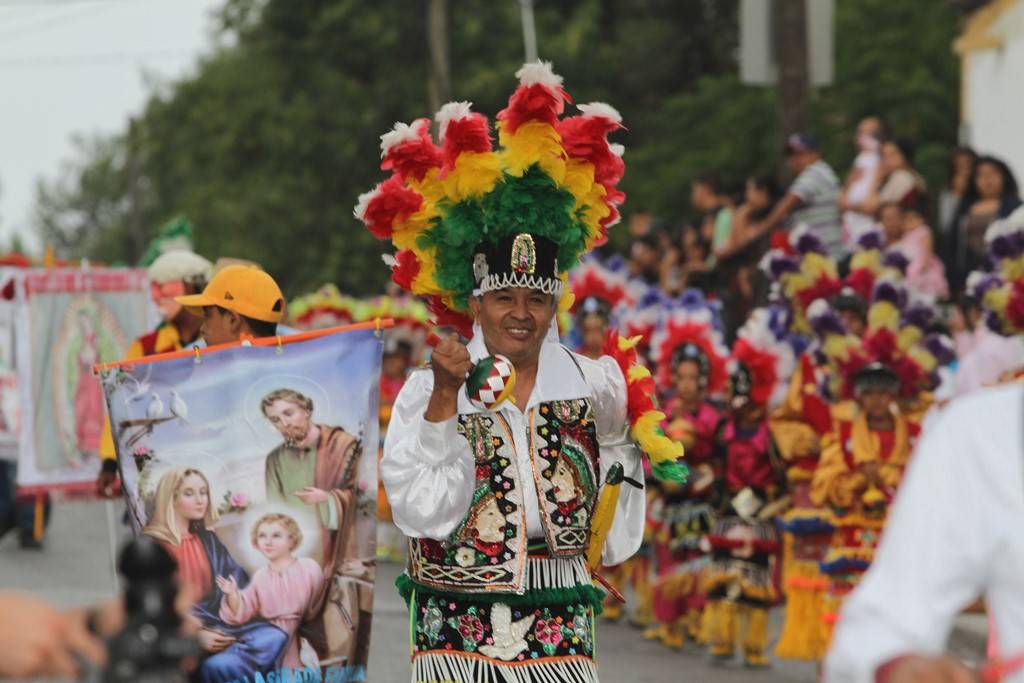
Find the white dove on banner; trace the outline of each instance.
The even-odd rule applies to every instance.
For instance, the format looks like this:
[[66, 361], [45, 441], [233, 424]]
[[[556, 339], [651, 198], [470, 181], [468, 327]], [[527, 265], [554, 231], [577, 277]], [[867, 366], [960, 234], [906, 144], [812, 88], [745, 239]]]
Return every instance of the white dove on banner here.
[[179, 418], [180, 421], [184, 423], [188, 423], [188, 408], [187, 404], [181, 396], [175, 391], [171, 390], [170, 392], [172, 400], [170, 410], [172, 416]]
[[152, 399], [146, 409], [146, 417], [151, 420], [158, 420], [163, 416], [164, 410], [164, 406], [162, 401], [158, 395], [154, 392], [151, 393]]

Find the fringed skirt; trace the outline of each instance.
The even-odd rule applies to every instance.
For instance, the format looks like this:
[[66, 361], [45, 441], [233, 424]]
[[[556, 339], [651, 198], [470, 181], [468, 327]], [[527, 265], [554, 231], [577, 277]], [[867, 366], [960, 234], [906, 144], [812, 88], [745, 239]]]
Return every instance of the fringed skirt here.
[[416, 584], [406, 575], [399, 577], [398, 588], [409, 605], [413, 683], [588, 683], [598, 682], [595, 658], [595, 616], [600, 610], [603, 593], [594, 587], [583, 557], [565, 559], [529, 557], [527, 572], [527, 589], [523, 594], [505, 593], [465, 594], [443, 591]]

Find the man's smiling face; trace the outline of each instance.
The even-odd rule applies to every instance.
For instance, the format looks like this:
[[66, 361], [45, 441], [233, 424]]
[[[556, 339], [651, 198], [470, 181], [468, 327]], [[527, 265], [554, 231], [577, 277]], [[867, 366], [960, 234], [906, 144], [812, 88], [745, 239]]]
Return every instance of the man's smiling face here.
[[534, 360], [538, 355], [556, 311], [556, 304], [553, 296], [533, 289], [518, 287], [512, 287], [485, 293], [480, 298], [473, 297], [470, 302], [471, 311], [481, 327], [488, 350], [492, 353], [504, 355], [516, 365]]

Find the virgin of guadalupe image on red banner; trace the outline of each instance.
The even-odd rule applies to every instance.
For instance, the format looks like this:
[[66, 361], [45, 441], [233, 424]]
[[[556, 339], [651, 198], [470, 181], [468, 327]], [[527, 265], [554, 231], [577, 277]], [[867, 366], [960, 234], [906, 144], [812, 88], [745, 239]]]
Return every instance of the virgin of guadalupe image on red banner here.
[[364, 456], [364, 444], [377, 445], [377, 408], [382, 339], [378, 330], [342, 328], [311, 339], [306, 335], [200, 353], [175, 354], [153, 361], [102, 369], [100, 374], [112, 422], [124, 490], [135, 530], [159, 541], [179, 562], [179, 579], [201, 595], [192, 610], [203, 654], [196, 677], [205, 683], [366, 680], [375, 556], [376, 458]]

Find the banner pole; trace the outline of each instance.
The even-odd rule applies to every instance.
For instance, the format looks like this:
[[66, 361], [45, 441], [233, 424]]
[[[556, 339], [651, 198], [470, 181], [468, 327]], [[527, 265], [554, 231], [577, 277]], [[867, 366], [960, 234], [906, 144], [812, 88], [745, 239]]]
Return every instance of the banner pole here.
[[107, 499], [105, 502], [107, 514], [108, 542], [113, 578], [113, 585], [115, 596], [120, 595], [119, 576], [117, 562], [117, 529], [116, 514], [113, 500]]

